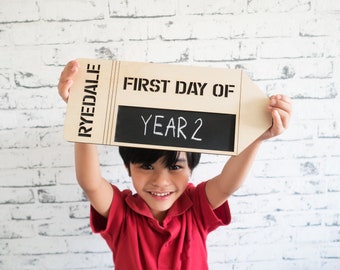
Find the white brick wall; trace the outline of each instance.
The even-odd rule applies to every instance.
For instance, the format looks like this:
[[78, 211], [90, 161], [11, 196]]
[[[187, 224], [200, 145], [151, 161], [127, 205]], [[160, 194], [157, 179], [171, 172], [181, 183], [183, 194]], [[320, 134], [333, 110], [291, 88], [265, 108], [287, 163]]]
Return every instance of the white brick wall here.
[[[209, 236], [208, 243], [210, 269], [214, 270], [319, 269], [331, 270], [340, 269], [340, 109], [340, 0], [164, 0], [125, 1], [109, 0], [0, 0], [0, 269], [112, 269], [111, 254], [100, 236], [91, 234], [88, 221], [89, 211], [88, 203], [75, 180], [72, 145], [64, 141], [62, 137], [65, 105], [58, 97], [56, 87], [61, 70], [70, 59], [82, 57], [218, 66], [245, 69], [267, 94], [284, 93], [294, 98], [294, 115], [290, 130], [280, 137], [265, 143], [244, 186], [230, 200], [234, 220], [229, 227], [221, 228]], [[115, 147], [100, 147], [104, 176], [122, 188], [131, 186]], [[196, 183], [217, 173], [227, 158], [222, 156], [204, 155], [202, 163], [193, 176]]]

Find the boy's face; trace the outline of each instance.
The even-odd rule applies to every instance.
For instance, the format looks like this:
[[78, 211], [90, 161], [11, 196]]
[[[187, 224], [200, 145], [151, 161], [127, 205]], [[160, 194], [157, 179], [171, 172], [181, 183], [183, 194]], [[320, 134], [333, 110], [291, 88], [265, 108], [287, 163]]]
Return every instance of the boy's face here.
[[150, 208], [153, 215], [157, 220], [162, 221], [164, 218], [167, 212], [173, 204], [182, 194], [186, 189], [191, 172], [190, 168], [188, 166], [187, 158], [185, 153], [181, 152], [176, 163], [167, 168], [161, 157], [154, 164], [136, 164], [130, 163], [130, 173], [135, 190], [144, 200]]

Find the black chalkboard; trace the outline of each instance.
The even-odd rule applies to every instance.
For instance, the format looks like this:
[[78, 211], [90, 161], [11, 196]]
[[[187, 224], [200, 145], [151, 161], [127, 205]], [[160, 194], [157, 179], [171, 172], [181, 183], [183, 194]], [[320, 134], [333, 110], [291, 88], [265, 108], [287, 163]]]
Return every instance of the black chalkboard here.
[[233, 152], [235, 147], [235, 132], [236, 114], [224, 114], [164, 109], [124, 106], [119, 106], [118, 111], [115, 138], [116, 142], [177, 147], [186, 148], [204, 149], [224, 151], [229, 151]]

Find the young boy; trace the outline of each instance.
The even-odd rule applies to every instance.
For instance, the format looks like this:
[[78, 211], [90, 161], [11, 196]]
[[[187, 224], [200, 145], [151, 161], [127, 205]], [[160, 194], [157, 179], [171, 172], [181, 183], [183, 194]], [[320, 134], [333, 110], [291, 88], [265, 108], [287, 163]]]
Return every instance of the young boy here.
[[[287, 128], [291, 114], [291, 101], [288, 97], [281, 95], [271, 96], [268, 109], [272, 115], [274, 125], [237, 156], [230, 157], [221, 172], [213, 178], [201, 183], [196, 187], [188, 181], [192, 171], [199, 162], [200, 154], [124, 147], [120, 147], [119, 151], [137, 194], [133, 194], [130, 190], [121, 190], [104, 179], [101, 175], [97, 151], [95, 145], [75, 143], [75, 163], [77, 179], [79, 184], [86, 194], [91, 204], [90, 222], [93, 231], [102, 235], [112, 251], [115, 269], [142, 270], [167, 269], [171, 270], [178, 269], [208, 269], [206, 245], [206, 238], [208, 234], [219, 226], [230, 224], [231, 217], [227, 200], [242, 184], [252, 164], [258, 149], [263, 141], [280, 134]], [[78, 72], [79, 64], [75, 61], [71, 61], [66, 66], [61, 75], [58, 87], [60, 96], [67, 102], [73, 76]]]

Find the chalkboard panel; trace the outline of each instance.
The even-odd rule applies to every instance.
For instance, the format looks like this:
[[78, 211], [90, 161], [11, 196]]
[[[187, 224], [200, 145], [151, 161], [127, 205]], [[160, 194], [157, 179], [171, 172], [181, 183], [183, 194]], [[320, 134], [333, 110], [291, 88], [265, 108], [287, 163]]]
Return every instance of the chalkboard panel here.
[[163, 109], [126, 106], [118, 106], [118, 111], [115, 138], [115, 142], [142, 144], [146, 144], [164, 146], [171, 146], [187, 148], [193, 148], [226, 151], [233, 152], [235, 147], [235, 131], [236, 115], [232, 114], [225, 114], [201, 112]]

